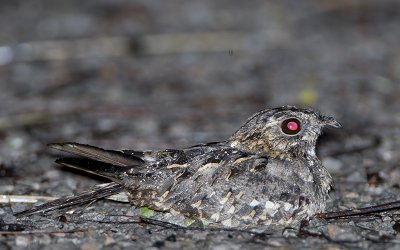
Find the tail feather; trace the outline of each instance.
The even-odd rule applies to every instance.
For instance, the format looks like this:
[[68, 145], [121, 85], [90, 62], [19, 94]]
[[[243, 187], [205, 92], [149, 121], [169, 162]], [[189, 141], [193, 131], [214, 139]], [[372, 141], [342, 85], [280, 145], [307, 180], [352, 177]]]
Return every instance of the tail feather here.
[[118, 151], [112, 150], [105, 150], [94, 146], [76, 143], [53, 143], [47, 145], [50, 147], [59, 150], [78, 155], [79, 156], [95, 160], [101, 162], [108, 163], [117, 166], [135, 166], [140, 165], [144, 163], [144, 161], [138, 157]]
[[88, 190], [76, 195], [67, 196], [62, 198], [57, 199], [21, 212], [15, 214], [16, 217], [25, 216], [35, 214], [42, 212], [49, 212], [55, 210], [77, 206], [90, 202], [116, 194], [122, 192], [125, 188], [121, 185], [114, 182], [110, 183], [97, 185]]
[[79, 157], [71, 157], [61, 158], [55, 161], [58, 163], [65, 166], [78, 169], [101, 176], [105, 177], [118, 182], [120, 174], [125, 172], [132, 168], [136, 168], [138, 169], [144, 165], [144, 161], [140, 158], [131, 154], [125, 153], [121, 151], [110, 150], [106, 150], [96, 147], [88, 145], [75, 143], [54, 143], [49, 145], [49, 147], [70, 153], [77, 155]]
[[37, 206], [25, 211], [16, 214], [16, 216], [21, 216], [35, 214], [41, 212], [46, 212], [54, 210], [76, 206], [117, 194], [124, 191], [124, 186], [120, 182], [120, 175], [132, 168], [137, 168], [139, 169], [144, 166], [144, 161], [139, 157], [132, 154], [121, 152], [123, 151], [106, 150], [93, 146], [75, 143], [54, 143], [48, 145], [49, 147], [77, 155], [79, 157], [68, 157], [57, 159], [56, 162], [65, 166], [78, 169], [101, 176], [105, 177], [116, 182], [104, 184], [94, 186], [93, 188], [76, 195], [73, 195], [62, 198]]
[[118, 182], [120, 178], [118, 178], [123, 172], [128, 171], [131, 167], [118, 166], [103, 162], [95, 160], [85, 158], [69, 157], [64, 158], [60, 158], [56, 160], [56, 163], [69, 167], [81, 170], [97, 175], [102, 176], [114, 181]]

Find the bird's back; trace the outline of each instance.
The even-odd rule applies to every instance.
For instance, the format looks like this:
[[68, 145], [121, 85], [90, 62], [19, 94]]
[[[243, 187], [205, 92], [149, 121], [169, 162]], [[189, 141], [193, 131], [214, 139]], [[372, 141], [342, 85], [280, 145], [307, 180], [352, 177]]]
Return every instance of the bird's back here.
[[130, 192], [132, 203], [138, 206], [146, 206], [156, 210], [167, 211], [194, 219], [199, 219], [204, 223], [214, 223], [232, 227], [248, 224], [267, 224], [279, 222], [291, 222], [294, 214], [298, 214], [300, 219], [306, 217], [303, 213], [310, 204], [315, 207], [314, 210], [319, 210], [314, 198], [316, 190], [313, 173], [308, 169], [306, 159], [296, 158], [276, 158], [266, 155], [260, 155], [230, 147], [224, 142], [200, 145], [181, 150], [166, 150], [141, 153], [136, 151], [123, 151], [143, 158], [147, 166], [143, 168], [133, 168], [125, 174], [121, 175], [122, 182]]

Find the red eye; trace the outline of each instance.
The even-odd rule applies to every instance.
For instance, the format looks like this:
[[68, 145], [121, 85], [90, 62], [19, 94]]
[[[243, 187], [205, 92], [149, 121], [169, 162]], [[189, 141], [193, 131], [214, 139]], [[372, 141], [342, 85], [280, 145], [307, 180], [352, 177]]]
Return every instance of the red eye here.
[[289, 118], [291, 119], [287, 119], [282, 122], [281, 127], [282, 131], [286, 134], [291, 135], [295, 135], [300, 132], [301, 129], [300, 122], [298, 119], [294, 118]]

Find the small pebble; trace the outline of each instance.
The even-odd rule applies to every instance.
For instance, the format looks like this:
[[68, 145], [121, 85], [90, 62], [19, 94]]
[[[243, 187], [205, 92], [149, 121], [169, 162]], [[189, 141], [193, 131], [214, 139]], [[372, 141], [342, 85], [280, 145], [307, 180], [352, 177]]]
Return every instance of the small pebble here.
[[115, 242], [114, 238], [108, 235], [106, 235], [104, 242], [104, 244], [105, 246], [115, 243]]
[[10, 143], [11, 147], [15, 150], [20, 149], [24, 143], [23, 139], [19, 137], [13, 137], [12, 139], [11, 137]]
[[39, 238], [39, 243], [43, 245], [47, 245], [51, 243], [51, 237], [48, 235], [45, 234], [43, 235]]
[[23, 204], [19, 203], [16, 203], [12, 204], [11, 208], [13, 213], [16, 213], [24, 211], [26, 208], [27, 207]]
[[340, 227], [336, 225], [332, 224], [330, 224], [327, 226], [327, 230], [329, 238], [334, 241], [343, 242], [357, 242], [361, 240], [362, 238], [361, 236], [352, 231], [355, 228], [344, 227]]
[[22, 247], [27, 247], [30, 243], [31, 241], [29, 237], [25, 236], [18, 236], [15, 238], [15, 242], [17, 246]]
[[346, 179], [346, 181], [351, 182], [364, 182], [366, 178], [358, 171], [356, 171], [349, 175]]
[[45, 172], [45, 176], [46, 178], [51, 180], [54, 179], [60, 178], [60, 171], [58, 170], [49, 170]]
[[16, 217], [9, 213], [8, 214], [4, 214], [6, 215], [2, 217], [3, 222], [6, 224], [12, 224], [16, 223]]
[[98, 250], [99, 248], [99, 247], [96, 242], [92, 241], [84, 243], [83, 243], [81, 247], [81, 250]]
[[271, 239], [273, 240], [268, 240], [268, 245], [272, 246], [273, 247], [280, 247], [282, 246], [282, 242], [281, 242], [278, 240]]

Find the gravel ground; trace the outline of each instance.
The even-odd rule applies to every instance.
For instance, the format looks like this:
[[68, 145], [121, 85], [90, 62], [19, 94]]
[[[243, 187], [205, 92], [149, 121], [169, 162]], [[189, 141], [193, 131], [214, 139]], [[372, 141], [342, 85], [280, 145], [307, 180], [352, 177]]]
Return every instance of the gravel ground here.
[[[344, 125], [340, 131], [329, 130], [321, 137], [318, 147], [319, 155], [335, 180], [335, 188], [328, 203], [328, 212], [400, 200], [400, 48], [400, 2], [392, 0], [314, 1], [172, 1], [26, 1], [14, 0], [1, 2], [0, 20], [0, 194], [57, 197], [77, 193], [105, 180], [56, 166], [53, 162], [58, 153], [45, 148], [48, 142], [75, 141], [112, 149], [155, 149], [184, 147], [198, 143], [224, 139], [237, 129], [251, 114], [262, 109], [284, 105], [310, 106], [338, 119]], [[0, 249], [96, 249], [185, 248], [236, 249], [283, 248], [287, 249], [316, 248], [400, 249], [400, 210], [359, 217], [326, 221], [314, 219], [298, 233], [285, 238], [278, 232], [259, 234], [244, 232], [209, 232], [166, 227], [138, 222], [136, 209], [126, 204], [102, 200], [68, 213], [62, 212], [45, 216], [37, 215], [27, 218], [14, 218], [13, 213], [29, 208], [33, 204], [19, 203], [0, 203]]]

